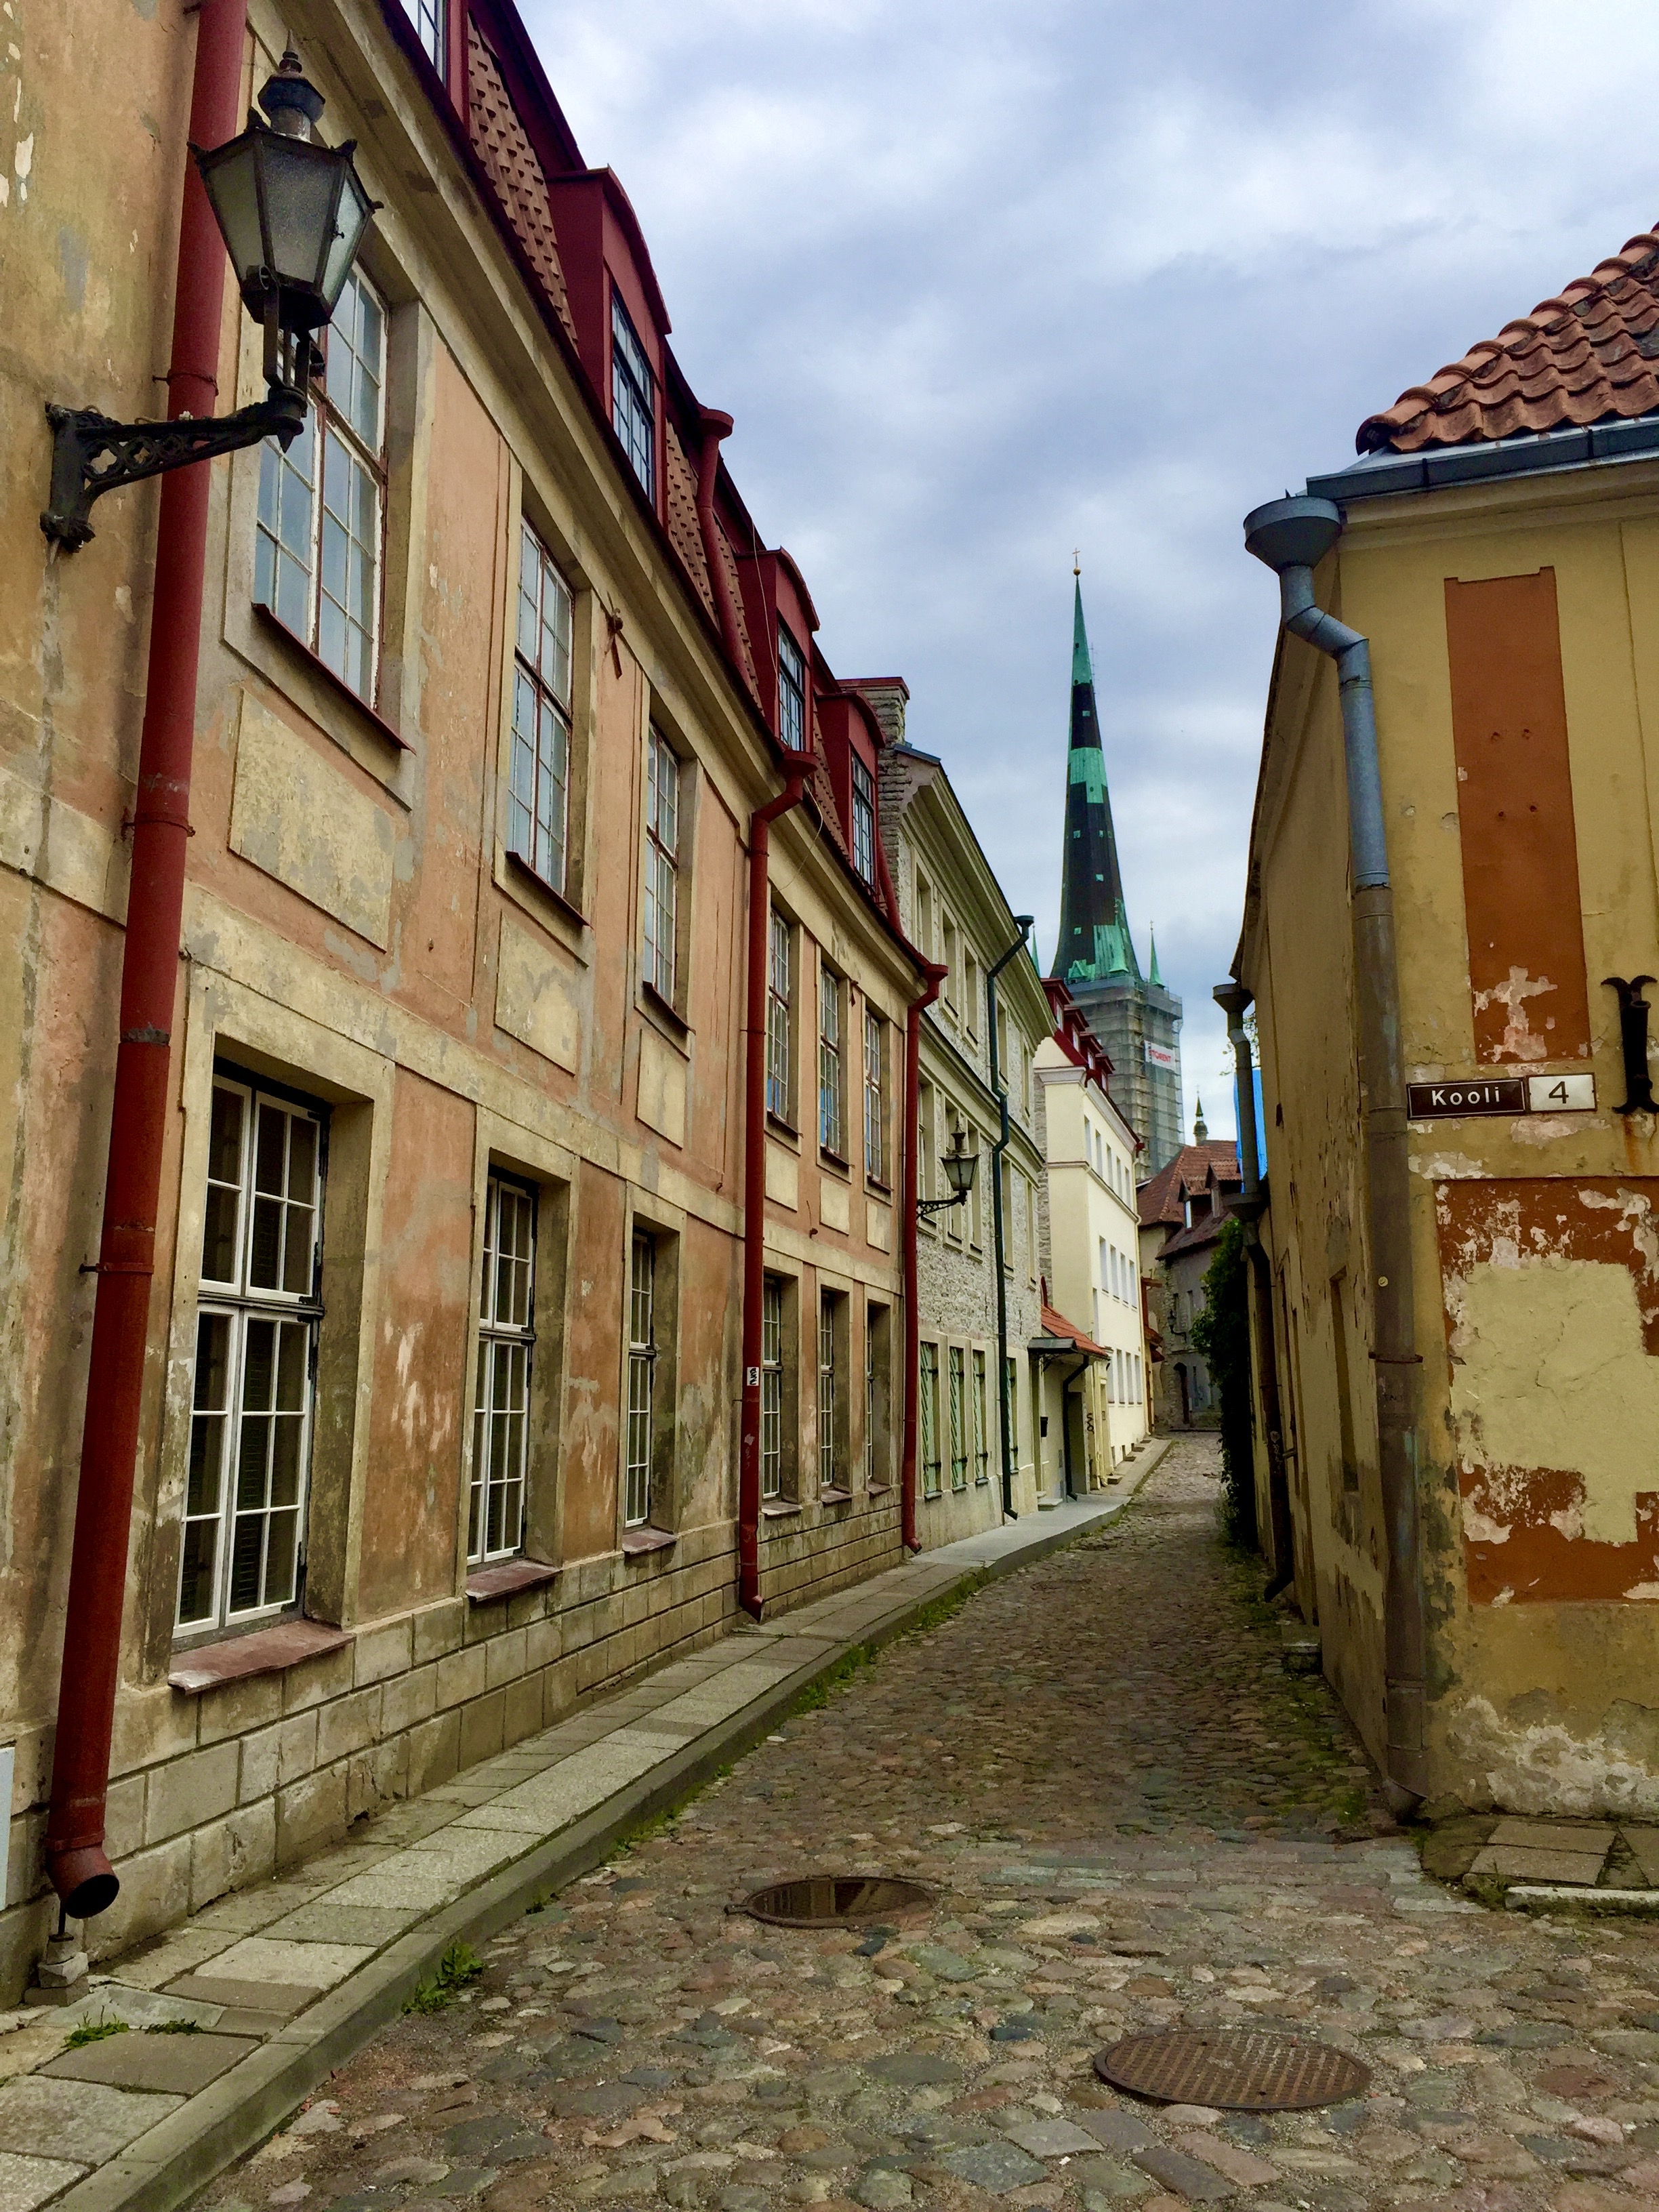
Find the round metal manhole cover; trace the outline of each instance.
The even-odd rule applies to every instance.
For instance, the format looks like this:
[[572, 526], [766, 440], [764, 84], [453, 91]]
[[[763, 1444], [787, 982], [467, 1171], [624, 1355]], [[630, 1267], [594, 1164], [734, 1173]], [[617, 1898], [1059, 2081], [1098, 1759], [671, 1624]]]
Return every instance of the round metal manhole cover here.
[[753, 1893], [737, 1908], [765, 1923], [786, 1927], [817, 1928], [878, 1922], [933, 1905], [933, 1893], [919, 1883], [891, 1878], [863, 1876], [812, 1876], [769, 1885]]
[[1242, 2111], [1302, 2110], [1340, 2101], [1362, 2093], [1372, 2078], [1369, 2069], [1346, 2052], [1312, 2039], [1249, 2029], [1157, 2032], [1128, 2036], [1096, 2055], [1093, 2068], [1103, 2081], [1149, 2100]]

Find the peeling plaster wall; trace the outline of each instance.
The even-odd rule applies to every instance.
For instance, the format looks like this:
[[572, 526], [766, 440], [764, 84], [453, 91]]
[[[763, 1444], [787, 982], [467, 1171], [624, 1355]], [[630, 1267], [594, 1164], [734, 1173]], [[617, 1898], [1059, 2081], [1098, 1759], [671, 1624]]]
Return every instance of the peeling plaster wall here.
[[[1659, 1149], [1654, 1119], [1611, 1110], [1625, 1096], [1615, 997], [1602, 977], [1659, 972], [1655, 830], [1659, 799], [1659, 468], [1646, 464], [1352, 505], [1343, 539], [1320, 576], [1320, 599], [1371, 639], [1408, 1081], [1452, 1080], [1504, 1060], [1538, 1072], [1594, 1071], [1595, 1111], [1413, 1124], [1411, 1217], [1421, 1403], [1419, 1494], [1426, 1603], [1430, 1789], [1528, 1811], [1644, 1809], [1659, 1802], [1659, 1477], [1650, 1472], [1659, 1403], [1656, 1222]], [[1275, 1264], [1275, 1328], [1298, 1538], [1316, 1559], [1326, 1664], [1376, 1749], [1382, 1556], [1367, 1463], [1356, 1497], [1318, 1479], [1339, 1455], [1334, 1346], [1312, 1292], [1343, 1267], [1352, 1291], [1353, 1382], [1368, 1363], [1370, 1320], [1355, 1035], [1346, 987], [1346, 811], [1334, 783], [1340, 732], [1328, 671], [1295, 641], [1280, 647], [1256, 823], [1243, 968], [1259, 1000], [1272, 1207], [1264, 1231]], [[1500, 774], [1469, 774], [1482, 744], [1509, 761]], [[1363, 1463], [1371, 1425], [1354, 1405]]]

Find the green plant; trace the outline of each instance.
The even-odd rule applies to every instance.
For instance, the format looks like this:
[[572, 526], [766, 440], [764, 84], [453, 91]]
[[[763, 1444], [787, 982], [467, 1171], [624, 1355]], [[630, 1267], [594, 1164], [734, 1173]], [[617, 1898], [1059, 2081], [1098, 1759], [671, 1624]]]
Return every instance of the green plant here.
[[1222, 1526], [1225, 1537], [1241, 1549], [1255, 1550], [1257, 1541], [1248, 1294], [1248, 1266], [1243, 1225], [1233, 1217], [1224, 1225], [1204, 1280], [1205, 1306], [1190, 1328], [1190, 1340], [1207, 1363], [1220, 1396], [1223, 1469]]
[[404, 2007], [404, 2013], [431, 2014], [445, 2008], [468, 1983], [483, 1974], [483, 1961], [465, 1943], [459, 1941], [451, 1944], [441, 1957], [434, 1978], [420, 1983]]
[[167, 2034], [195, 2035], [204, 2032], [200, 2023], [187, 2019], [173, 2019], [146, 2025], [143, 2032], [149, 2034]]
[[119, 2019], [106, 2017], [94, 2021], [85, 2021], [76, 2026], [65, 2038], [65, 2050], [82, 2047], [129, 2032], [129, 2023]]

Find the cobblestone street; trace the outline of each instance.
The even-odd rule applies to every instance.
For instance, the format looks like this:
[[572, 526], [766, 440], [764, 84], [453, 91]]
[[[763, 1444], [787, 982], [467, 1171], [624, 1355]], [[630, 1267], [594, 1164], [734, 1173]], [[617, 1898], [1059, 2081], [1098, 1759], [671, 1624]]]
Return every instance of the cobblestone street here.
[[[1598, 2212], [1659, 2199], [1659, 1938], [1641, 1923], [1553, 1922], [1488, 1911], [1422, 1875], [1413, 1841], [1395, 1831], [1348, 1726], [1322, 1682], [1286, 1675], [1257, 1563], [1235, 1563], [1216, 1540], [1213, 1443], [1177, 1442], [1121, 1522], [1000, 1581], [849, 1674], [664, 1827], [502, 1933], [475, 1975], [386, 2029], [283, 2133], [220, 2179], [206, 2203], [339, 2212], [449, 2212], [471, 2199], [489, 2212], [594, 2203], [762, 2212], [793, 2203], [968, 2211], [1000, 2203], [1092, 2212], [1223, 2202], [1338, 2212], [1417, 2204], [1483, 2212]], [[1094, 2080], [1090, 2055], [1131, 2029], [1249, 2022], [1319, 2033], [1373, 2069], [1369, 2094], [1321, 2112], [1256, 2118], [1136, 2104]], [[729, 1904], [766, 1880], [816, 1871], [898, 1873], [938, 1887], [931, 1916], [877, 1935], [782, 1931], [728, 1913]]]

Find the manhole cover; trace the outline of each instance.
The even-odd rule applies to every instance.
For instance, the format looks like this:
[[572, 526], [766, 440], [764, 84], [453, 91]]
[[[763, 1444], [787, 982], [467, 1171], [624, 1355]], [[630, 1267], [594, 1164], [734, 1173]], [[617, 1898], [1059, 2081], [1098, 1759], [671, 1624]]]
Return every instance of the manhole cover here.
[[750, 1894], [738, 1909], [762, 1922], [780, 1926], [811, 1928], [876, 1921], [933, 1905], [933, 1893], [921, 1884], [891, 1878], [860, 1876], [814, 1876], [769, 1885]]
[[1346, 2053], [1314, 2040], [1249, 2029], [1210, 2032], [1172, 2031], [1131, 2035], [1095, 2055], [1094, 2069], [1103, 2081], [1151, 2100], [1246, 2111], [1299, 2110], [1337, 2102], [1361, 2093], [1371, 2080], [1370, 2069]]

